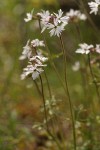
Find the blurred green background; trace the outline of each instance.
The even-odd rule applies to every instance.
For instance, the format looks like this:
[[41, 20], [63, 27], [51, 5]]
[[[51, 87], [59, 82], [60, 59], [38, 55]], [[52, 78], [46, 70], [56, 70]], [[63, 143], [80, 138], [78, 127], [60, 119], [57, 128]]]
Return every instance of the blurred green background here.
[[[56, 11], [60, 8], [64, 11], [68, 11], [71, 8], [79, 9], [79, 1], [69, 0], [70, 1], [64, 0], [2, 0], [0, 3], [0, 150], [33, 150], [35, 138], [36, 133], [32, 130], [32, 126], [35, 121], [41, 120], [39, 110], [41, 103], [40, 98], [34, 85], [33, 79], [27, 79], [24, 81], [20, 81], [20, 75], [22, 72], [22, 68], [25, 66], [24, 63], [19, 61], [19, 56], [21, 55], [22, 49], [25, 45], [28, 39], [38, 38], [42, 40], [39, 30], [37, 26], [38, 26], [36, 21], [27, 23], [24, 22], [24, 18], [26, 17], [26, 13], [31, 11], [34, 7], [36, 13], [43, 9], [57, 12]], [[74, 77], [73, 74], [72, 66], [76, 61], [80, 61], [82, 59], [80, 56], [76, 56], [75, 51], [81, 41], [91, 43], [100, 42], [96, 34], [95, 29], [98, 30], [99, 22], [98, 18], [93, 16], [93, 23], [88, 21], [84, 22], [80, 22], [78, 26], [79, 26], [81, 31], [82, 39], [80, 39], [79, 34], [77, 30], [77, 25], [71, 25], [67, 27], [63, 35], [66, 48], [69, 54], [67, 59], [68, 61], [68, 75], [70, 92], [72, 99], [73, 97], [73, 102], [76, 106], [82, 103], [87, 105], [87, 108], [90, 98], [87, 104], [85, 104], [86, 100], [84, 96], [83, 88], [84, 84], [81, 79], [82, 77], [79, 71], [74, 73]], [[48, 64], [47, 72], [48, 76], [52, 89], [53, 94], [57, 95], [57, 97], [64, 99], [63, 90], [60, 83], [50, 65]], [[53, 55], [60, 53], [59, 40], [55, 37], [50, 39], [49, 35], [46, 33], [46, 39], [49, 47], [52, 54]], [[55, 63], [61, 73], [62, 61], [61, 57], [55, 60]], [[91, 88], [92, 92], [94, 92], [93, 86]], [[46, 84], [44, 81], [45, 88], [46, 90]], [[84, 11], [83, 7], [80, 8]], [[95, 93], [94, 95], [94, 101], [95, 99]]]

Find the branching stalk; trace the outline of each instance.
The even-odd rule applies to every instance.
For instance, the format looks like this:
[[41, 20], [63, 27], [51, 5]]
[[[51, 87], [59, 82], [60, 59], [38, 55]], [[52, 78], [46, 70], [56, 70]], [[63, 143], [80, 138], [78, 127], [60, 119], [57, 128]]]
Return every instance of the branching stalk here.
[[59, 149], [60, 150], [62, 150], [62, 148], [60, 144], [54, 135], [50, 132], [48, 124], [48, 119], [46, 109], [45, 100], [44, 91], [42, 79], [41, 75], [39, 75], [40, 77], [41, 86], [41, 90], [43, 102], [44, 111], [44, 115], [46, 123], [46, 128], [47, 132], [50, 136], [56, 143]]
[[[43, 34], [42, 32], [44, 42], [47, 49], [50, 60], [49, 60], [51, 65], [53, 68], [62, 86], [66, 94], [66, 89], [63, 82], [62, 78], [61, 78], [57, 69], [53, 60], [52, 59], [51, 53], [49, 49], [44, 35]], [[40, 20], [38, 20], [40, 32], [41, 32], [41, 24]]]
[[92, 78], [93, 82], [95, 86], [98, 99], [100, 102], [100, 95], [97, 83], [94, 75], [93, 72], [91, 64], [91, 61], [90, 54], [88, 54], [88, 59], [89, 67]]
[[63, 53], [64, 61], [64, 68], [65, 78], [66, 92], [67, 90], [68, 99], [70, 107], [71, 118], [72, 122], [73, 132], [74, 146], [74, 150], [76, 150], [76, 139], [75, 126], [74, 116], [73, 111], [72, 103], [70, 97], [69, 88], [68, 87], [67, 74], [67, 64], [66, 57], [66, 53], [63, 41], [62, 36], [61, 34], [60, 39], [60, 41]]

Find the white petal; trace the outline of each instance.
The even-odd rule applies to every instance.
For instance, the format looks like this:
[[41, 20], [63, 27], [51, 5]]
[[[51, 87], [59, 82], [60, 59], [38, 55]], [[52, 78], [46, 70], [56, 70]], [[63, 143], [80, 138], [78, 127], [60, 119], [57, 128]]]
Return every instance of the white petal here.
[[86, 51], [82, 49], [78, 49], [77, 48], [76, 53], [84, 54], [85, 52]]
[[35, 70], [32, 74], [32, 76], [33, 80], [34, 80], [39, 77], [39, 73], [36, 71]]
[[55, 28], [53, 28], [50, 32], [50, 36], [53, 36], [55, 33]]
[[84, 53], [89, 54], [90, 52], [90, 50], [86, 50], [86, 52]]

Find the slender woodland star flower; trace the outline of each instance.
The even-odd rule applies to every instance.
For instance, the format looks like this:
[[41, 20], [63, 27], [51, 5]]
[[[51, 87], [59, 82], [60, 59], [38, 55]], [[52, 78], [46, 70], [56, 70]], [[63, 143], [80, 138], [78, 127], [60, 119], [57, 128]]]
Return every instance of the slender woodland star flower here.
[[31, 41], [31, 45], [34, 47], [45, 46], [44, 41], [41, 41], [37, 39]]
[[32, 53], [32, 50], [30, 46], [29, 47], [30, 40], [28, 40], [26, 46], [24, 48], [23, 46], [23, 50], [22, 55], [18, 58], [21, 60], [23, 60], [30, 57]]
[[69, 17], [69, 21], [70, 21], [73, 22], [71, 21], [76, 22], [80, 20], [86, 20], [87, 19], [86, 15], [82, 13], [78, 10], [76, 10], [70, 9], [70, 11], [66, 13], [66, 17], [67, 15]]
[[44, 62], [48, 60], [48, 58], [41, 55], [35, 55], [37, 56], [32, 56], [34, 57], [30, 58], [30, 61], [34, 61], [38, 60], [39, 63], [40, 61], [39, 65], [40, 64], [42, 63], [40, 62]]
[[[33, 49], [32, 48], [42, 47], [43, 46], [44, 47], [45, 46], [44, 41], [41, 41], [37, 39], [32, 40], [30, 43], [30, 40], [28, 40], [26, 45], [27, 46], [23, 47], [23, 51], [21, 56], [18, 58], [21, 60], [23, 60], [27, 58], [30, 59], [28, 58], [32, 57]], [[38, 53], [39, 55], [39, 52]]]
[[57, 35], [59, 37], [62, 32], [64, 29], [64, 28], [68, 23], [69, 17], [67, 16], [63, 16], [62, 17], [63, 13], [61, 9], [58, 11], [58, 14], [56, 13], [51, 14], [47, 11], [43, 11], [41, 15], [41, 13], [37, 13], [40, 14], [41, 20], [40, 18], [43, 27], [41, 33], [45, 31], [43, 30], [49, 29], [50, 31], [50, 36]]
[[100, 0], [96, 0], [93, 2], [89, 2], [88, 4], [90, 8], [91, 9], [90, 14], [93, 13], [94, 13], [96, 16], [100, 5]]
[[46, 29], [51, 17], [51, 15], [49, 11], [48, 10], [46, 11], [42, 10], [42, 12], [38, 13], [37, 12], [37, 16], [39, 16], [43, 27], [41, 33]]
[[28, 65], [27, 66], [27, 67], [23, 69], [23, 73], [21, 74], [21, 78], [22, 80], [26, 78], [27, 76], [32, 75], [33, 80], [34, 80], [39, 77], [39, 76], [44, 70], [41, 68], [36, 66], [35, 64], [34, 67], [32, 63], [31, 63]]
[[[22, 72], [21, 78], [22, 80], [26, 78], [27, 76], [31, 75], [34, 81], [44, 70], [44, 66], [45, 67], [48, 65], [44, 64], [48, 59], [48, 58], [43, 56], [41, 53], [42, 52], [37, 51], [39, 50], [38, 47], [43, 46], [45, 46], [43, 41], [41, 41], [37, 39], [34, 40], [31, 41], [31, 43], [29, 39], [25, 47], [24, 48], [24, 49], [21, 56], [20, 57], [21, 60], [27, 58], [28, 58], [28, 62], [29, 60], [27, 67], [23, 69], [23, 74]], [[35, 51], [35, 55], [34, 53], [33, 51]]]
[[23, 21], [28, 22], [32, 20], [32, 15], [33, 17], [32, 13], [28, 13], [25, 15], [28, 17], [23, 19], [25, 20]]
[[76, 50], [76, 53], [85, 54], [89, 54], [92, 48], [94, 48], [94, 46], [93, 45], [89, 45], [85, 43], [81, 44], [79, 44], [79, 46], [80, 48]]
[[85, 14], [80, 13], [78, 16], [79, 19], [85, 21], [87, 18]]
[[43, 9], [41, 13], [37, 13], [37, 15], [41, 17], [41, 21], [43, 24], [47, 24], [49, 21], [51, 16], [49, 11], [47, 11], [49, 10], [45, 11]]
[[27, 67], [23, 69], [23, 72], [21, 76], [22, 81], [24, 79], [31, 74], [34, 81], [37, 77], [38, 78], [39, 75], [45, 70], [42, 68], [48, 66], [45, 64], [43, 64], [48, 58], [41, 56], [35, 55], [37, 56], [33, 56], [33, 57], [29, 59], [29, 65], [27, 65]]
[[64, 12], [60, 9], [59, 11], [58, 9], [58, 13], [59, 14], [55, 13], [54, 14], [58, 20], [59, 23], [61, 23], [61, 22], [65, 24], [68, 24], [69, 17], [67, 16], [62, 17], [63, 13]]
[[95, 47], [96, 52], [100, 54], [100, 44], [96, 44], [96, 49]]
[[50, 23], [49, 24], [47, 28], [48, 29], [50, 29], [50, 36], [57, 35], [59, 37], [62, 31], [66, 30], [64, 29], [65, 25], [64, 23], [60, 25], [58, 25], [59, 23], [58, 24], [58, 19], [56, 19], [58, 18], [54, 19], [54, 24]]

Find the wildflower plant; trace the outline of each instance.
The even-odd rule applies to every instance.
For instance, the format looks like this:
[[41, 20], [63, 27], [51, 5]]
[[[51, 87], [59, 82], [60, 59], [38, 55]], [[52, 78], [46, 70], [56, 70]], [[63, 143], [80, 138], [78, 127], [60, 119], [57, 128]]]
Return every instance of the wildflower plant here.
[[38, 52], [38, 47], [44, 46], [43, 47], [46, 45], [42, 42], [44, 41], [40, 41], [37, 39], [34, 40], [32, 40], [30, 44], [30, 40], [28, 40], [27, 44], [23, 49], [22, 55], [21, 55], [19, 59], [22, 60], [28, 58], [28, 63], [27, 67], [23, 69], [23, 72], [21, 76], [22, 81], [24, 79], [31, 74], [33, 79], [34, 80], [39, 77], [39, 75], [45, 70], [42, 68], [46, 67], [46, 64], [43, 63], [49, 59], [47, 58], [43, 56], [42, 56], [41, 52]]
[[[72, 129], [73, 140], [73, 144], [72, 149], [76, 150], [79, 149], [84, 149], [89, 145], [89, 141], [83, 142], [83, 147], [77, 146], [77, 130], [79, 134], [80, 133], [81, 133], [80, 129], [82, 124], [76, 117], [75, 115], [75, 111], [73, 106], [73, 102], [71, 98], [69, 87], [69, 83], [67, 75], [67, 55], [66, 50], [63, 39], [62, 32], [64, 32], [65, 28], [69, 27], [71, 22], [72, 23], [76, 23], [81, 20], [84, 21], [87, 19], [87, 16], [79, 10], [76, 10], [70, 9], [69, 12], [64, 13], [60, 8], [57, 13], [53, 12], [54, 13], [50, 13], [49, 10], [43, 10], [39, 13], [33, 14], [33, 10], [31, 13], [27, 13], [27, 18], [24, 18], [25, 22], [28, 22], [35, 19], [39, 24], [40, 33], [42, 36], [43, 40], [39, 40], [38, 38], [32, 40], [28, 40], [26, 44], [23, 48], [22, 54], [18, 59], [22, 60], [26, 59], [28, 62], [27, 66], [23, 69], [23, 73], [21, 74], [21, 78], [22, 80], [26, 78], [27, 77], [32, 77], [32, 78], [36, 84], [36, 86], [42, 99], [43, 104], [41, 110], [41, 111], [44, 115], [43, 123], [36, 123], [33, 128], [37, 128], [40, 129], [44, 128], [47, 132], [48, 134], [56, 144], [60, 150], [66, 149], [67, 145], [67, 142], [66, 144], [64, 138], [64, 134], [61, 130], [60, 133], [59, 133], [63, 142], [61, 143], [61, 142], [57, 136], [55, 127], [55, 121], [58, 126], [59, 130], [61, 129], [61, 125], [59, 125], [59, 118], [61, 117], [58, 115], [62, 113], [60, 113], [56, 114], [61, 111], [60, 108], [61, 103], [63, 104], [62, 100], [60, 101], [56, 98], [53, 96], [48, 77], [46, 72], [47, 62], [48, 61], [54, 70], [60, 82], [65, 93], [65, 103], [69, 101], [70, 118], [71, 122], [70, 122]], [[100, 53], [100, 44], [96, 44], [94, 47], [94, 44], [88, 44], [84, 42], [83, 43], [79, 43], [79, 47], [75, 52], [76, 56], [78, 52], [80, 54], [85, 54], [88, 58], [88, 67], [90, 70], [89, 74], [90, 73], [94, 84], [95, 84], [96, 91], [98, 98], [99, 101], [100, 99], [99, 88], [92, 69], [91, 62], [91, 55], [99, 55]], [[45, 39], [44, 32], [45, 30], [49, 31], [50, 37], [55, 36], [56, 36], [59, 41], [60, 45], [61, 53], [63, 56], [62, 74], [60, 74], [54, 63], [54, 59], [52, 56], [48, 46], [46, 42], [46, 37]], [[100, 4], [100, 0], [95, 0], [95, 2], [92, 2], [88, 3], [91, 9], [91, 13], [95, 13], [96, 16], [98, 9], [98, 8]], [[80, 62], [76, 60], [74, 66], [73, 64], [72, 69], [73, 71], [77, 71], [82, 68], [81, 67], [81, 63]], [[47, 88], [49, 92], [49, 96], [46, 96], [44, 89], [44, 83], [43, 81], [44, 79], [41, 74], [44, 74], [45, 79], [47, 84]], [[37, 78], [40, 83], [41, 84], [37, 84], [36, 80]], [[39, 49], [42, 48], [42, 51]], [[44, 50], [45, 47], [46, 53]], [[43, 54], [47, 54], [46, 56]]]
[[69, 17], [65, 16], [61, 16], [63, 15], [63, 13], [61, 9], [58, 11], [58, 15], [57, 13], [50, 14], [50, 12], [48, 11], [42, 11], [42, 12], [37, 14], [40, 18], [40, 20], [42, 24], [43, 27], [41, 32], [43, 32], [47, 29], [51, 31], [49, 31], [50, 35], [50, 36], [54, 36], [57, 35], [58, 37], [62, 34], [60, 33], [66, 29], [64, 29], [65, 27], [68, 23]]

